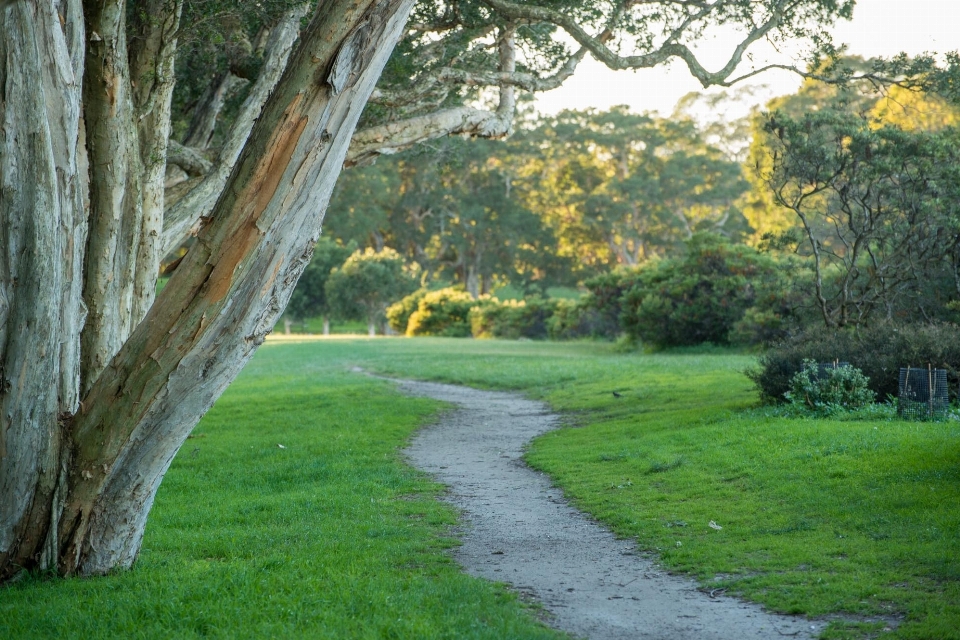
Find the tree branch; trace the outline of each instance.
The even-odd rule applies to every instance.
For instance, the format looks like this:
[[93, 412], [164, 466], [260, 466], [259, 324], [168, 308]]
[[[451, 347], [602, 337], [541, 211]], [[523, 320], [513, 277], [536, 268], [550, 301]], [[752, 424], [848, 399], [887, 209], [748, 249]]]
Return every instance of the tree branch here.
[[162, 248], [163, 255], [170, 253], [198, 226], [202, 218], [208, 215], [213, 208], [268, 97], [279, 80], [286, 66], [287, 60], [299, 34], [300, 19], [304, 16], [309, 8], [307, 4], [302, 4], [287, 11], [276, 27], [271, 31], [264, 55], [264, 62], [260, 75], [252, 88], [227, 136], [226, 141], [210, 171], [195, 187], [166, 211], [164, 217]]
[[[719, 71], [711, 72], [704, 68], [690, 48], [676, 41], [691, 19], [706, 16], [705, 10], [689, 16], [682, 27], [673, 31], [665, 42], [653, 51], [641, 55], [621, 56], [608, 47], [601, 39], [592, 36], [572, 18], [552, 9], [534, 5], [523, 5], [505, 0], [484, 0], [485, 3], [502, 15], [514, 20], [526, 20], [553, 24], [564, 30], [597, 59], [613, 70], [648, 68], [661, 64], [672, 58], [679, 58], [686, 64], [691, 74], [705, 87], [716, 85], [729, 87], [729, 78], [739, 65], [746, 50], [749, 46], [781, 25], [787, 9], [795, 5], [798, 0], [780, 0], [772, 6], [769, 16], [760, 24], [753, 27], [736, 47], [725, 65]], [[624, 10], [630, 3], [624, 3], [619, 10]], [[707, 5], [712, 9], [717, 5]]]
[[208, 175], [213, 169], [213, 163], [201, 154], [197, 149], [186, 146], [170, 138], [168, 143], [166, 160], [168, 164], [173, 164], [181, 168], [189, 175], [193, 177]]

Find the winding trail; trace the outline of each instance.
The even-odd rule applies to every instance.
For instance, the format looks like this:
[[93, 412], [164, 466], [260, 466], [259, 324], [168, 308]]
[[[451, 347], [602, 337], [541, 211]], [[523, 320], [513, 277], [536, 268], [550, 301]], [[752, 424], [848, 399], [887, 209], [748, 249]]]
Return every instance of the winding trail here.
[[558, 418], [543, 404], [515, 394], [483, 391], [450, 385], [409, 381], [395, 381], [404, 392], [453, 403], [460, 408], [444, 415], [439, 423], [421, 430], [406, 451], [412, 463], [449, 487], [448, 501], [463, 511], [463, 542], [454, 555], [469, 574], [507, 583], [514, 589], [541, 602], [550, 615], [549, 624], [573, 634], [597, 640], [634, 638], [672, 640], [768, 640], [781, 637], [814, 638], [825, 626], [823, 622], [767, 613], [758, 605], [700, 592], [693, 580], [667, 574], [653, 562], [639, 555], [631, 541], [621, 540], [569, 505], [545, 475], [528, 468], [520, 457], [531, 439], [558, 426]]

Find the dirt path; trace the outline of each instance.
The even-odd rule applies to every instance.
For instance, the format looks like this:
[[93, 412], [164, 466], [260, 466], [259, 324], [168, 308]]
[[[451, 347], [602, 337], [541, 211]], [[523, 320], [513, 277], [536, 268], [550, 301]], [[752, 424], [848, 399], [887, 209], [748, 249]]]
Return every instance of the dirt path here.
[[397, 381], [404, 392], [454, 403], [460, 408], [443, 416], [440, 423], [421, 430], [406, 452], [413, 464], [450, 488], [448, 500], [464, 513], [463, 545], [455, 553], [456, 559], [473, 575], [510, 584], [515, 589], [542, 602], [554, 627], [592, 639], [644, 638], [670, 640], [812, 638], [824, 627], [824, 623], [766, 613], [759, 606], [724, 597], [713, 598], [697, 589], [693, 580], [666, 574], [653, 562], [636, 554], [633, 543], [616, 539], [611, 533], [567, 504], [546, 476], [525, 466], [520, 455], [531, 438], [557, 427], [557, 417], [548, 412], [546, 405], [515, 395], [433, 383]]

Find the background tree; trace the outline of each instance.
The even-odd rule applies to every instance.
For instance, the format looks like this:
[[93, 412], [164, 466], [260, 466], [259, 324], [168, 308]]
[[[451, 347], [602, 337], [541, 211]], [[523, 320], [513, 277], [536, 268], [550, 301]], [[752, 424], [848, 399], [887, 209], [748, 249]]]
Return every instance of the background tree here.
[[377, 325], [383, 323], [387, 307], [417, 289], [417, 281], [405, 268], [403, 258], [394, 250], [386, 248], [378, 252], [368, 248], [354, 252], [340, 267], [330, 272], [326, 285], [326, 294], [329, 306], [337, 315], [346, 319], [361, 319], [367, 322], [369, 336], [375, 336]]
[[632, 266], [678, 248], [697, 231], [710, 230], [738, 238], [749, 228], [735, 203], [748, 186], [741, 176], [740, 164], [706, 142], [692, 119], [674, 121], [630, 113], [625, 107], [616, 107], [607, 112], [564, 112], [531, 130], [528, 143], [539, 151], [517, 184], [529, 206], [547, 218], [561, 239], [561, 254], [574, 255], [586, 264]]
[[[829, 109], [794, 119], [778, 112], [769, 116], [765, 128], [771, 135], [771, 170], [763, 176], [777, 204], [796, 215], [802, 230], [797, 249], [810, 260], [814, 276], [810, 300], [828, 327], [857, 326], [877, 314], [892, 320], [902, 310], [917, 311], [928, 321], [942, 314], [944, 305], [959, 294], [960, 214], [958, 207], [960, 176], [957, 131], [951, 128], [939, 133], [911, 132], [841, 110]], [[951, 298], [929, 297], [930, 283], [948, 281]]]
[[326, 284], [332, 271], [344, 264], [348, 257], [356, 251], [353, 245], [344, 246], [326, 237], [321, 237], [316, 246], [310, 262], [304, 270], [290, 298], [285, 312], [295, 319], [302, 320], [319, 316], [323, 318], [323, 335], [330, 335], [330, 316], [333, 310], [329, 303], [326, 292]]
[[625, 280], [630, 286], [623, 295], [621, 323], [627, 334], [659, 347], [696, 345], [706, 342], [721, 345], [730, 343], [731, 332], [747, 311], [768, 291], [776, 291], [780, 282], [776, 279], [778, 266], [774, 260], [745, 245], [735, 245], [717, 235], [700, 233], [688, 240], [685, 257], [652, 262]]

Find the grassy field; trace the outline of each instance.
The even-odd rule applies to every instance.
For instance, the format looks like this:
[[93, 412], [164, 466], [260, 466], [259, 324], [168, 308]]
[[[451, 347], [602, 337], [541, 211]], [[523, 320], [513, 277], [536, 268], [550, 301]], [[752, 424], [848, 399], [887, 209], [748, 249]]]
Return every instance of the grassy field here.
[[0, 592], [0, 637], [233, 636], [262, 637], [552, 637], [513, 597], [496, 587], [462, 576], [444, 555], [454, 514], [434, 500], [438, 488], [402, 464], [397, 452], [416, 426], [435, 415], [437, 404], [397, 396], [387, 384], [349, 371], [355, 366], [394, 375], [516, 390], [545, 400], [564, 414], [567, 427], [536, 440], [527, 459], [549, 473], [577, 504], [657, 556], [666, 567], [696, 575], [707, 588], [745, 596], [777, 610], [832, 618], [826, 638], [960, 638], [960, 428], [957, 423], [784, 419], [755, 408], [750, 383], [740, 373], [753, 359], [732, 354], [618, 354], [608, 345], [425, 339], [293, 339], [270, 341], [203, 421], [175, 461], [159, 493], [136, 570], [104, 579], [56, 581], [36, 577]]
[[175, 460], [160, 489], [147, 528], [142, 554], [134, 570], [103, 578], [55, 580], [36, 575], [0, 591], [0, 638], [337, 638], [559, 638], [502, 588], [462, 574], [444, 552], [456, 541], [449, 536], [456, 513], [436, 500], [440, 488], [404, 464], [398, 452], [415, 428], [436, 414], [438, 403], [399, 396], [389, 384], [347, 371], [343, 362], [353, 351], [347, 343], [330, 342], [305, 346], [267, 345], [203, 420]]
[[696, 575], [706, 587], [742, 595], [780, 611], [833, 618], [827, 637], [960, 638], [960, 424], [952, 423], [786, 419], [753, 408], [756, 396], [741, 371], [753, 363], [749, 356], [706, 354], [617, 354], [607, 345], [423, 339], [357, 344], [353, 362], [386, 373], [489, 387], [518, 389], [545, 400], [567, 417], [568, 428], [538, 438], [527, 458], [531, 464], [549, 473], [576, 503], [621, 534], [637, 539], [642, 548], [657, 552], [665, 566]]

